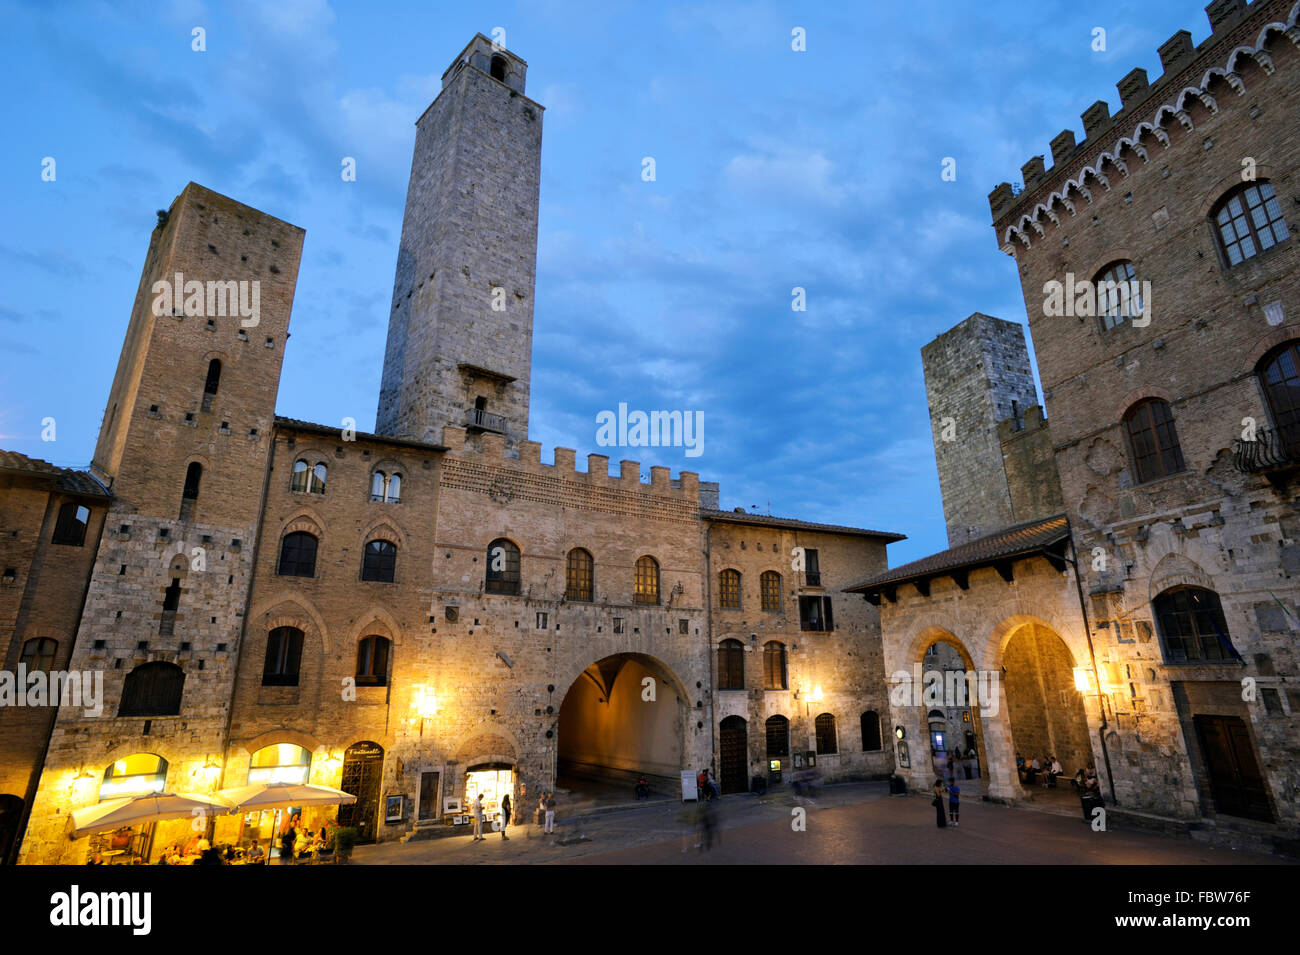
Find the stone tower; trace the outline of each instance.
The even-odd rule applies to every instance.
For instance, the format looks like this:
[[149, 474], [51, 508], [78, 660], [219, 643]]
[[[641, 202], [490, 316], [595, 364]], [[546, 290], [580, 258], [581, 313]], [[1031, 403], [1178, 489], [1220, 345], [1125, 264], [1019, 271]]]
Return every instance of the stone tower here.
[[1030, 517], [1015, 514], [998, 425], [1000, 421], [1022, 421], [1028, 409], [1037, 408], [1037, 397], [1022, 326], [977, 312], [921, 349], [949, 545], [953, 547]]
[[419, 120], [397, 266], [376, 427], [377, 433], [437, 443], [444, 425], [504, 434], [510, 448], [527, 438], [543, 107], [524, 96], [526, 63], [479, 33], [457, 57], [442, 77], [443, 90]]
[[202, 790], [220, 782], [211, 767], [220, 765], [266, 484], [277, 390], [304, 234], [301, 229], [190, 182], [153, 232], [91, 469], [113, 492], [69, 666], [74, 671], [103, 671], [103, 709], [97, 716], [69, 706], [58, 711], [21, 858], [56, 858], [68, 842], [62, 828], [66, 806], [104, 792], [106, 765], [136, 766], [130, 758], [143, 753], [162, 760], [168, 790]]

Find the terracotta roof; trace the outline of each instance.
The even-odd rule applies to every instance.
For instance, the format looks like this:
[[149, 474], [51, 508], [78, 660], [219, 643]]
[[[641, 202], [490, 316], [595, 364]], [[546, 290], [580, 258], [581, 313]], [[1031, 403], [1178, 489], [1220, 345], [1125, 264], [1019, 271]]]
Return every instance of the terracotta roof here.
[[892, 569], [853, 587], [846, 588], [846, 592], [863, 593], [869, 597], [889, 588], [910, 582], [925, 581], [978, 567], [1003, 563], [1015, 558], [1045, 552], [1066, 540], [1070, 534], [1066, 516], [1062, 514], [1048, 518], [1020, 524]]
[[44, 460], [29, 457], [20, 453], [0, 449], [0, 471], [28, 474], [52, 480], [58, 490], [71, 494], [107, 498], [112, 496], [107, 489], [87, 472], [60, 467]]
[[[435, 452], [440, 452], [448, 450], [446, 446], [407, 439], [356, 431], [355, 436], [357, 440], [373, 441], [398, 446]], [[337, 426], [328, 426], [277, 415], [274, 423], [281, 427], [299, 431], [331, 436], [341, 440], [342, 428]]]
[[701, 516], [706, 520], [717, 523], [728, 523], [804, 530], [835, 534], [881, 538], [887, 543], [906, 539], [905, 535], [895, 533], [844, 526], [817, 523], [745, 512], [702, 509]]

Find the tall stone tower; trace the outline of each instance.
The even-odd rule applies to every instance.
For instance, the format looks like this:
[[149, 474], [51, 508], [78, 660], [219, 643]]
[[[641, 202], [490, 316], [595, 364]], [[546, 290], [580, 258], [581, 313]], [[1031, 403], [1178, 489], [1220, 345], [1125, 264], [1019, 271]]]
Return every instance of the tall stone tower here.
[[543, 107], [524, 96], [526, 63], [479, 33], [442, 76], [443, 90], [419, 120], [397, 266], [376, 427], [379, 434], [437, 442], [445, 425], [504, 434], [509, 447], [527, 438]]
[[89, 804], [128, 783], [111, 774], [138, 774], [154, 760], [168, 790], [205, 789], [222, 753], [267, 478], [277, 390], [304, 234], [301, 229], [190, 182], [153, 232], [91, 468], [114, 494], [97, 553], [69, 669], [103, 672], [103, 713], [65, 706], [59, 709], [20, 858], [58, 859], [69, 842], [63, 828], [69, 807]]
[[1028, 517], [1015, 515], [997, 423], [1008, 419], [1021, 420], [1038, 402], [1022, 326], [977, 312], [921, 349], [949, 545], [954, 546], [985, 535]]

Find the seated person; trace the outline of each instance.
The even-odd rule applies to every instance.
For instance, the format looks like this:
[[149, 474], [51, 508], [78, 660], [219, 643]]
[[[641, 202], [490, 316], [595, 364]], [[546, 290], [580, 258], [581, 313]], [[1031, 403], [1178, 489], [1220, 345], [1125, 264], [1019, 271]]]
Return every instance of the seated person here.
[[259, 842], [254, 841], [245, 853], [245, 860], [247, 864], [265, 864], [266, 856]]

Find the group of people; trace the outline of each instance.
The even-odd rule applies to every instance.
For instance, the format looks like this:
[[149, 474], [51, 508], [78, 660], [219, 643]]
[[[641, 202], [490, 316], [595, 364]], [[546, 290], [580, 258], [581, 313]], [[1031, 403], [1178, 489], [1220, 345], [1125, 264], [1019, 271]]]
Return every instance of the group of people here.
[[303, 827], [300, 815], [295, 814], [280, 835], [280, 864], [292, 864], [301, 858], [312, 857], [321, 851], [333, 851], [334, 832], [330, 826], [322, 826], [317, 832]]
[[718, 788], [711, 769], [704, 768], [699, 771], [696, 778], [697, 784], [697, 788], [699, 796], [706, 800], [710, 800], [720, 798], [720, 791]]
[[[932, 804], [936, 811], [936, 824], [938, 828], [946, 828], [949, 824], [954, 827], [958, 827], [959, 811], [960, 788], [955, 780], [949, 784], [945, 784], [942, 778], [937, 778], [932, 790], [933, 794]], [[944, 807], [945, 797], [946, 796], [948, 814], [945, 819]]]
[[[1016, 766], [1020, 781], [1024, 785], [1031, 786], [1037, 783], [1044, 788], [1056, 788], [1058, 778], [1064, 776], [1064, 771], [1060, 762], [1055, 756], [1050, 755], [1041, 760], [1037, 756], [1027, 761], [1019, 752], [1016, 757]], [[1099, 788], [1096, 774], [1092, 766], [1086, 769], [1080, 768], [1072, 779], [1072, 783], [1076, 792], [1092, 791]]]
[[[556, 801], [552, 792], [542, 792], [538, 802], [538, 815], [543, 818], [544, 832], [554, 834]], [[483, 793], [479, 791], [471, 806], [471, 814], [473, 818], [473, 829], [472, 842], [484, 841], [483, 828], [486, 812]], [[513, 808], [509, 793], [502, 796], [500, 807], [501, 824], [500, 829], [502, 841], [508, 841], [509, 837], [506, 832], [513, 814]]]

